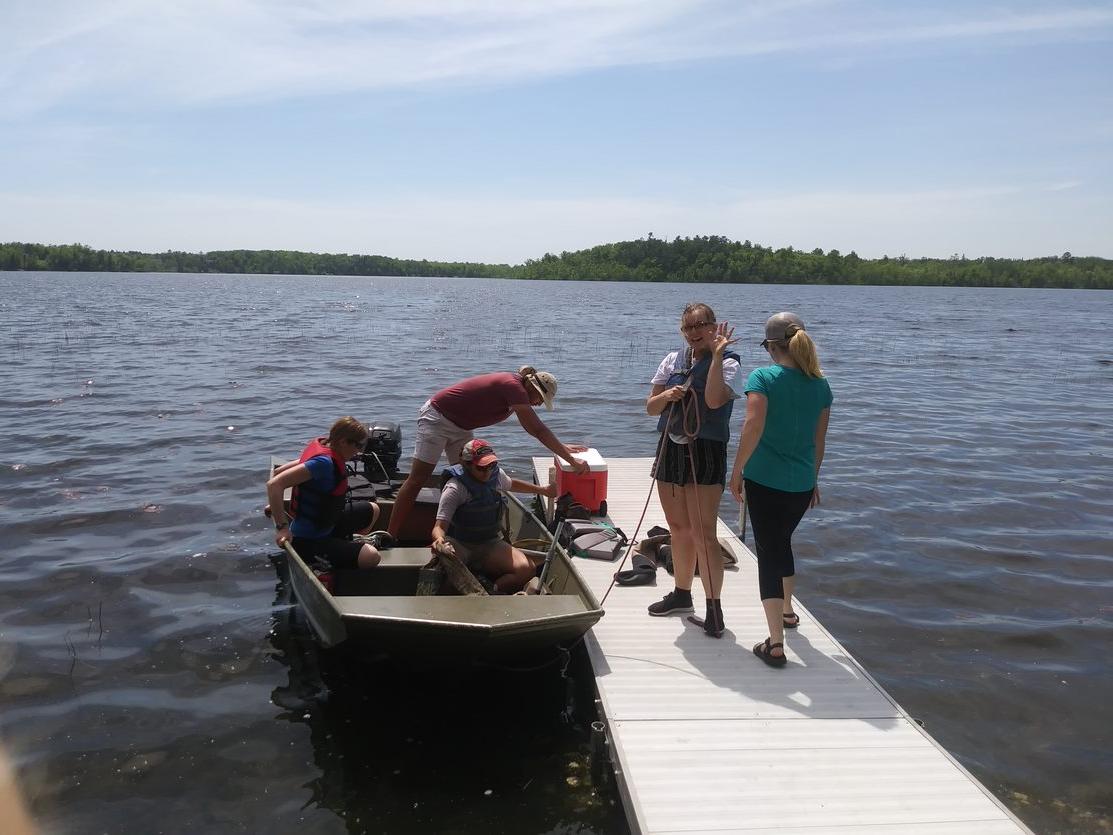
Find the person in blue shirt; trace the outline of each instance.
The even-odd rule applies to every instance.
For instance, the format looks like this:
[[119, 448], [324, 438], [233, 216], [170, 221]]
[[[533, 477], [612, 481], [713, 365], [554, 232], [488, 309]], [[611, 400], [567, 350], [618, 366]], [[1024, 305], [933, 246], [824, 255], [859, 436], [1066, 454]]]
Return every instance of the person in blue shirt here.
[[782, 667], [788, 662], [784, 652], [784, 629], [798, 626], [799, 618], [792, 609], [795, 575], [791, 537], [806, 511], [821, 501], [817, 480], [823, 458], [832, 396], [829, 384], [821, 371], [815, 344], [806, 331], [804, 322], [793, 313], [780, 312], [767, 320], [762, 347], [769, 352], [774, 364], [753, 370], [744, 386], [747, 399], [745, 420], [729, 483], [732, 496], [747, 505], [753, 528], [758, 561], [760, 594], [770, 635], [752, 651], [769, 666]]
[[[299, 458], [276, 467], [267, 485], [269, 506], [276, 529], [275, 541], [280, 547], [292, 537], [292, 545], [302, 558], [311, 562], [315, 557], [323, 560], [336, 570], [373, 568], [380, 563], [380, 553], [371, 544], [351, 540], [354, 533], [365, 534], [371, 530], [379, 514], [378, 504], [365, 501], [347, 503], [348, 484], [346, 462], [362, 452], [369, 435], [367, 428], [352, 416], [338, 419], [331, 428], [328, 437], [311, 440]], [[293, 488], [290, 509], [292, 524], [284, 508], [283, 493], [286, 488]]]

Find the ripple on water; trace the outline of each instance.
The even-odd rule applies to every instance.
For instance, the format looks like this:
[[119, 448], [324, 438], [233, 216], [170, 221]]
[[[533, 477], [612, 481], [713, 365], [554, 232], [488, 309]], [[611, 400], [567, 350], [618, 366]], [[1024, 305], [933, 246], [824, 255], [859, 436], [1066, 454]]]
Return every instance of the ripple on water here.
[[[0, 512], [6, 547], [0, 586], [0, 727], [46, 829], [99, 832], [128, 819], [138, 831], [155, 831], [171, 819], [183, 831], [359, 831], [361, 817], [391, 832], [498, 831], [508, 798], [528, 796], [537, 831], [621, 832], [621, 815], [601, 811], [580, 771], [587, 738], [562, 719], [563, 687], [512, 685], [530, 711], [509, 718], [514, 734], [480, 734], [495, 722], [480, 698], [466, 704], [476, 733], [436, 725], [435, 687], [382, 669], [350, 671], [302, 647], [266, 556], [272, 534], [259, 515], [268, 455], [290, 455], [342, 414], [402, 423], [407, 457], [417, 409], [431, 392], [467, 374], [530, 364], [555, 370], [561, 382], [561, 406], [543, 417], [562, 440], [586, 441], [613, 457], [651, 456], [656, 438], [643, 406], [650, 373], [676, 341], [676, 311], [697, 296], [751, 335], [789, 296], [815, 335], [835, 392], [821, 508], [808, 514], [796, 538], [801, 595], [811, 610], [932, 734], [1039, 831], [1109, 831], [1113, 799], [1106, 701], [1113, 684], [1105, 657], [1113, 635], [1108, 487], [1113, 447], [1113, 295], [1094, 293], [907, 288], [588, 284], [331, 277], [0, 275], [0, 298], [21, 298], [20, 314], [0, 338], [18, 360], [3, 368], [8, 399], [0, 403]], [[527, 478], [538, 445], [510, 421], [489, 433], [509, 468]], [[515, 312], [493, 339], [489, 324], [457, 316], [464, 303]], [[1087, 354], [1066, 356], [1041, 335], [1070, 331]], [[492, 681], [457, 686], [506, 707]], [[638, 312], [637, 332], [614, 326], [614, 310]], [[746, 336], [739, 345], [746, 367], [766, 360]], [[882, 337], [863, 317], [862, 310], [891, 324]], [[736, 507], [725, 499], [721, 513], [733, 521]], [[514, 779], [536, 775], [528, 793]]]

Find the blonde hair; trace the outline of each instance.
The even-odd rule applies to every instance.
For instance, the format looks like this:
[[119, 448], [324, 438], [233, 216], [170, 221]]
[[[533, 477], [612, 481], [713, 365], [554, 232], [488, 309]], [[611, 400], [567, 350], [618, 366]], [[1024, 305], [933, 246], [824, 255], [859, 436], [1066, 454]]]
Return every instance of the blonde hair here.
[[366, 426], [352, 416], [346, 416], [339, 419], [331, 426], [328, 437], [328, 443], [330, 447], [340, 441], [351, 441], [357, 443], [365, 442], [369, 436], [369, 432]]
[[817, 379], [824, 376], [819, 364], [818, 356], [815, 344], [805, 330], [798, 329], [787, 339], [787, 350], [793, 361], [799, 369], [810, 378]]

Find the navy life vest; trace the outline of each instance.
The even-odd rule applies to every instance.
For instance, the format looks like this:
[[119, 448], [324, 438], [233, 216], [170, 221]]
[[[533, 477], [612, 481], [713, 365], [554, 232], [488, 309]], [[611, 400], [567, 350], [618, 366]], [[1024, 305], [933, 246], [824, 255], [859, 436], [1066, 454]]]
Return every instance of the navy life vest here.
[[448, 535], [465, 543], [486, 541], [500, 536], [502, 517], [507, 500], [497, 488], [499, 469], [495, 463], [488, 481], [482, 482], [475, 479], [463, 464], [457, 464], [443, 470], [446, 485], [449, 478], [458, 479], [468, 492], [471, 497], [458, 507], [449, 525]]
[[[733, 410], [734, 398], [718, 408], [712, 409], [707, 406], [704, 395], [712, 358], [710, 353], [692, 364], [692, 350], [686, 346], [678, 351], [676, 368], [665, 383], [666, 389], [690, 381], [690, 389], [695, 392], [699, 413], [700, 425], [697, 437], [727, 443], [730, 436], [730, 420]], [[684, 435], [683, 416], [685, 402], [691, 403], [690, 397], [666, 407], [659, 419], [657, 428], [659, 432], [667, 430], [672, 434]], [[740, 356], [730, 351], [723, 353], [723, 362], [730, 358], [740, 363]]]
[[327, 493], [315, 487], [312, 480], [293, 486], [290, 510], [292, 516], [301, 517], [319, 530], [331, 530], [337, 523], [344, 509], [348, 485], [346, 463], [337, 452], [324, 444], [325, 438], [317, 438], [305, 448], [299, 459], [300, 464], [316, 457], [327, 456], [333, 465], [336, 482], [332, 490]]

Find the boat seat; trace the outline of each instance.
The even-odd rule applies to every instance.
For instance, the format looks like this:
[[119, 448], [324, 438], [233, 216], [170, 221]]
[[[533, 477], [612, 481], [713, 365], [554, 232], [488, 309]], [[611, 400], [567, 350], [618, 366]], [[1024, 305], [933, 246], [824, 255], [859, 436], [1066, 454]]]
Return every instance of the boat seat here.
[[589, 609], [578, 595], [553, 595], [494, 595], [489, 597], [439, 596], [341, 596], [334, 598], [344, 617], [371, 617], [377, 620], [420, 620], [480, 628], [495, 627], [501, 624], [519, 624], [528, 620], [583, 613]]
[[404, 568], [421, 568], [429, 562], [433, 554], [427, 545], [422, 547], [396, 547], [380, 552], [382, 559], [376, 570], [399, 567]]

